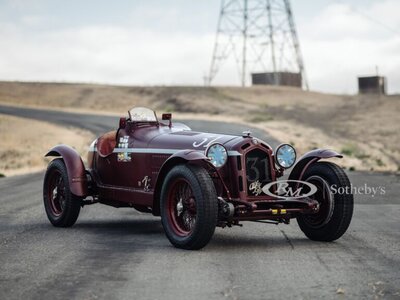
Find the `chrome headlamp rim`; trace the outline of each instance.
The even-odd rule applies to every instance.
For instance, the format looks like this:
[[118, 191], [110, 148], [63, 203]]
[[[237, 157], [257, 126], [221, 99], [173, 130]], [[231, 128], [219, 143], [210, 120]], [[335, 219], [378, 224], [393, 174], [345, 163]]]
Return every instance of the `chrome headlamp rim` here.
[[[281, 143], [275, 150], [274, 155], [275, 163], [280, 167], [284, 169], [288, 169], [292, 167], [295, 163], [297, 158], [297, 153], [295, 149], [291, 144], [287, 143]], [[293, 150], [294, 154], [294, 158], [293, 163], [289, 166], [283, 166], [279, 163], [278, 156], [278, 152], [283, 146], [288, 146]]]
[[[220, 143], [216, 143], [218, 142], [214, 143], [213, 143], [206, 148], [205, 153], [206, 157], [209, 159], [211, 164], [216, 168], [221, 168], [225, 165], [228, 160], [228, 152], [226, 148]], [[209, 155], [209, 151], [215, 146], [219, 146], [223, 148], [225, 154], [225, 158], [224, 162], [220, 165], [216, 165], [212, 163], [212, 159], [207, 155]]]

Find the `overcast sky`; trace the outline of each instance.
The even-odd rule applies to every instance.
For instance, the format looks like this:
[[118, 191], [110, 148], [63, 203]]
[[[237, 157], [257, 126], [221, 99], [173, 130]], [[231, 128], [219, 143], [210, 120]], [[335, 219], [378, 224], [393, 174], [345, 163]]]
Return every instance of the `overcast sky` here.
[[[203, 85], [203, 76], [209, 70], [220, 4], [219, 0], [190, 1], [186, 0], [116, 0], [112, 1], [88, 0], [0, 0], [0, 80], [49, 81], [87, 82], [116, 84], [145, 85], [171, 84]], [[292, 6], [311, 90], [339, 93], [354, 93], [357, 89], [356, 75], [374, 75], [377, 64], [380, 73], [388, 77], [388, 88], [390, 93], [400, 93], [400, 0], [350, 0], [346, 1], [322, 0], [291, 0]], [[237, 85], [240, 80], [222, 68], [216, 84]]]

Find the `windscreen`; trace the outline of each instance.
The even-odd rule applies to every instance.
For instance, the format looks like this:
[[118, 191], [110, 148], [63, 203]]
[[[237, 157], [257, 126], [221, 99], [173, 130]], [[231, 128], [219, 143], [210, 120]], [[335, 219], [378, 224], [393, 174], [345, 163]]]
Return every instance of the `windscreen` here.
[[129, 116], [132, 122], [157, 122], [157, 118], [155, 112], [152, 110], [147, 108], [141, 107], [136, 107], [129, 110]]

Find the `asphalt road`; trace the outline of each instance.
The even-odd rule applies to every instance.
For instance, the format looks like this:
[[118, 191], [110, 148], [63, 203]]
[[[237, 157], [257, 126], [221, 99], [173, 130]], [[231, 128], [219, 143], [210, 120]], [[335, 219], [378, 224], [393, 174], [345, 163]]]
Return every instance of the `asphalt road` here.
[[[65, 229], [52, 227], [46, 218], [42, 203], [42, 189], [43, 173], [39, 173], [0, 179], [0, 299], [223, 299], [338, 299], [353, 298], [372, 299], [377, 298], [400, 299], [400, 202], [397, 192], [400, 186], [400, 177], [393, 175], [351, 172], [349, 177], [355, 186], [385, 187], [385, 195], [355, 195], [356, 203], [353, 220], [347, 233], [335, 243], [310, 242], [299, 229], [295, 221], [288, 225], [268, 225], [248, 222], [241, 228], [217, 229], [213, 239], [207, 247], [199, 251], [187, 251], [176, 249], [166, 239], [159, 218], [137, 212], [131, 209], [117, 209], [100, 205], [95, 205], [84, 208], [75, 226]], [[9, 108], [0, 106], [0, 112], [84, 128], [99, 134], [113, 127], [119, 122], [114, 118], [56, 112]], [[230, 124], [211, 122], [187, 122], [193, 129], [211, 131], [240, 132], [247, 128]], [[276, 145], [276, 141], [253, 129], [253, 133]]]

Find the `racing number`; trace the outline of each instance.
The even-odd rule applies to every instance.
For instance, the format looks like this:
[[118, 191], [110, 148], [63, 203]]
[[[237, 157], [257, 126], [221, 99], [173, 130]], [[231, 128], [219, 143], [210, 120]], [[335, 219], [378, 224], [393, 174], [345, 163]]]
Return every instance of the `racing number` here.
[[[260, 161], [258, 157], [252, 157], [247, 159], [247, 162], [250, 162], [251, 164], [249, 168], [248, 167], [249, 171], [247, 176], [247, 180], [252, 182], [260, 179], [260, 173], [258, 168], [257, 167], [258, 163], [260, 163], [264, 165], [264, 170], [266, 170], [268, 166], [267, 162], [267, 158], [265, 158], [261, 160]], [[249, 175], [251, 174], [254, 174], [254, 176]]]
[[[201, 142], [195, 142], [193, 143], [193, 147], [197, 148], [203, 146], [205, 148], [209, 147], [211, 144], [220, 138], [219, 136], [215, 137], [216, 136], [209, 136], [211, 137], [203, 138]], [[210, 139], [211, 139], [208, 143], [206, 142]]]

